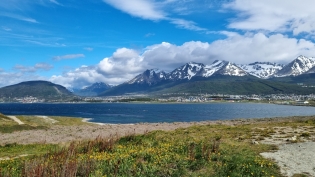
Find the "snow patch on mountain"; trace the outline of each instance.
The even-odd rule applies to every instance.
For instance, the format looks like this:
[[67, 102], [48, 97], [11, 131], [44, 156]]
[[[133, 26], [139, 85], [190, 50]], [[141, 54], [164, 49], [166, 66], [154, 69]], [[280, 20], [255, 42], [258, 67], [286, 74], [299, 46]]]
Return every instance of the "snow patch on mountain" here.
[[176, 69], [170, 73], [169, 74], [167, 78], [171, 80], [179, 80], [186, 79], [190, 80], [192, 77], [196, 76], [200, 76], [202, 75], [202, 71], [205, 66], [204, 64], [200, 63], [190, 62]]
[[267, 79], [271, 77], [276, 73], [283, 68], [283, 65], [275, 63], [267, 62], [257, 62], [253, 63], [245, 65], [238, 65], [239, 67], [251, 75], [252, 75], [259, 78], [266, 79]]
[[239, 67], [235, 64], [230, 62], [225, 62], [225, 64], [216, 72], [214, 73], [217, 74], [232, 76], [243, 76], [248, 75], [248, 73]]
[[146, 83], [150, 85], [154, 84], [162, 80], [164, 80], [166, 79], [166, 75], [164, 71], [161, 71], [157, 69], [149, 69], [151, 70], [147, 70], [143, 73], [136, 76], [136, 77], [126, 83], [131, 84], [137, 83], [140, 84]]
[[204, 72], [205, 71], [203, 74], [203, 77], [208, 77], [212, 76], [212, 75], [223, 67], [227, 62], [228, 61], [224, 61], [216, 60], [210, 65], [206, 65], [204, 68]]

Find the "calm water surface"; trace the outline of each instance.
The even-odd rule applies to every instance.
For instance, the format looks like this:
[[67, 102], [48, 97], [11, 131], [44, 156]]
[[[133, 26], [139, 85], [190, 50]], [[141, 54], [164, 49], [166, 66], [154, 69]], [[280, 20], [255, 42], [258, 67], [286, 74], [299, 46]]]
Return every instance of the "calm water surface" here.
[[36, 115], [59, 116], [66, 116], [88, 118], [92, 118], [91, 122], [112, 123], [128, 123], [151, 122], [184, 122], [211, 120], [221, 120], [241, 118], [254, 118], [277, 117], [291, 116], [310, 115], [315, 115], [315, 107], [294, 106], [253, 103], [220, 103], [198, 104], [157, 104], [147, 103], [139, 104], [117, 103], [110, 103], [92, 104], [88, 103], [86, 104], [0, 104], [0, 112], [7, 115]]

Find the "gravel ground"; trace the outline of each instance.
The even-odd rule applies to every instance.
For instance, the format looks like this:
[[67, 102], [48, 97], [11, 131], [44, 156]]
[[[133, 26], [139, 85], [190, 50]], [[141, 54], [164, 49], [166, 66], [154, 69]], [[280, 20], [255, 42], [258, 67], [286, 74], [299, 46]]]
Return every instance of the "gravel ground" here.
[[262, 157], [274, 159], [277, 162], [281, 169], [281, 173], [285, 175], [290, 177], [294, 175], [295, 174], [304, 174], [308, 176], [315, 177], [315, 142], [307, 142], [303, 143], [283, 144], [279, 146], [279, 150], [275, 152], [271, 152], [261, 153]]

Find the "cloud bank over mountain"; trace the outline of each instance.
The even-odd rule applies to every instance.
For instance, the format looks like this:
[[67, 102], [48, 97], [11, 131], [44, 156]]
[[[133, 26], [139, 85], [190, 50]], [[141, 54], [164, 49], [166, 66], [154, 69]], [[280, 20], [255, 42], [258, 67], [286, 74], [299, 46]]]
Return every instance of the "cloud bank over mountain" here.
[[253, 34], [254, 33], [245, 35], [231, 34], [225, 39], [215, 41], [211, 43], [198, 41], [193, 41], [187, 42], [181, 45], [176, 45], [165, 42], [147, 47], [141, 52], [133, 49], [124, 48], [120, 48], [115, 51], [111, 57], [104, 58], [96, 66], [84, 66], [58, 76], [53, 76], [50, 80], [56, 83], [67, 86], [83, 86], [89, 83], [93, 83], [99, 81], [112, 84], [119, 84], [131, 79], [141, 72], [147, 69], [157, 68], [161, 70], [169, 71], [183, 64], [191, 61], [210, 64], [215, 60], [224, 60], [240, 64], [247, 64], [253, 62], [267, 62], [288, 63], [293, 59], [300, 55], [312, 56], [315, 52], [315, 46], [313, 42], [303, 39], [290, 38], [281, 34], [267, 35], [261, 33]]

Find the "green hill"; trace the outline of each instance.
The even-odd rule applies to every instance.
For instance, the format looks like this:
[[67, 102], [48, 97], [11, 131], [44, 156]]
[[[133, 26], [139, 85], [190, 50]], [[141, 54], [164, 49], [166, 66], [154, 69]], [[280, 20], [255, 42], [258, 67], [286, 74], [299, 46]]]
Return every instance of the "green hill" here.
[[1, 88], [0, 89], [0, 98], [7, 98], [5, 99], [12, 98], [20, 98], [29, 96], [36, 97], [42, 99], [59, 99], [64, 98], [71, 97], [74, 95], [64, 87], [47, 81], [27, 81], [29, 82], [24, 82], [14, 85], [8, 86]]
[[279, 82], [283, 82], [295, 84], [302, 83], [305, 85], [313, 85], [314, 87], [315, 83], [315, 73], [310, 73], [312, 74], [304, 74], [297, 76], [280, 77], [275, 77], [270, 79], [270, 80]]

